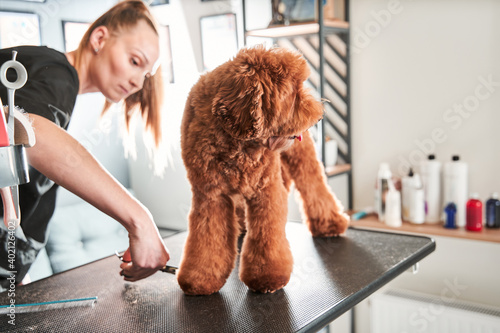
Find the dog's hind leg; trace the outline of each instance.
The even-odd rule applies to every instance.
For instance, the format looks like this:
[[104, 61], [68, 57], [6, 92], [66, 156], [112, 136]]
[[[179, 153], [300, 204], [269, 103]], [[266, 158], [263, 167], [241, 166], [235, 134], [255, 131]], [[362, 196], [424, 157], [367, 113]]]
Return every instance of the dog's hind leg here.
[[189, 218], [189, 224], [188, 235], [184, 249], [177, 277], [180, 287], [186, 294], [195, 295], [208, 295], [219, 291], [225, 283], [233, 268], [237, 254], [237, 238], [239, 234], [239, 227], [235, 219], [234, 207], [231, 198], [218, 194], [207, 195], [199, 194], [193, 194], [192, 206]]
[[282, 167], [287, 169], [287, 172], [294, 182], [296, 188], [299, 192], [301, 197], [303, 206], [302, 209], [306, 220], [305, 222], [313, 236], [318, 236], [322, 237], [339, 235], [345, 231], [349, 223], [349, 217], [344, 213], [342, 205], [336, 198], [327, 185], [325, 172], [323, 167], [317, 159], [313, 141], [309, 132], [304, 133], [302, 142], [295, 142], [292, 147], [281, 153], [281, 157]]
[[275, 291], [285, 286], [289, 281], [293, 266], [293, 259], [285, 232], [285, 228], [287, 220], [287, 193], [282, 183], [278, 172], [275, 180], [265, 188], [261, 189], [256, 197], [247, 201], [247, 232], [243, 242], [240, 265], [240, 278], [251, 290], [266, 293]]

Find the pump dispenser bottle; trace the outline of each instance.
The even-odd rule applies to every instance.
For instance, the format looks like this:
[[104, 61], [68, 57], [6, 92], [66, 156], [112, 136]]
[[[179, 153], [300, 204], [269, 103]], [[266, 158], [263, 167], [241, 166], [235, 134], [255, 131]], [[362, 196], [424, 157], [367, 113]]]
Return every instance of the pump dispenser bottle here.
[[404, 221], [409, 221], [410, 215], [410, 211], [411, 195], [413, 187], [414, 187], [413, 182], [413, 170], [414, 169], [410, 168], [408, 175], [404, 176], [401, 181], [401, 190], [402, 212], [402, 217]]
[[466, 207], [468, 192], [468, 167], [466, 163], [461, 161], [459, 155], [454, 155], [451, 161], [444, 164], [443, 171], [443, 202], [444, 208], [450, 203], [455, 203], [457, 211], [456, 216], [456, 223], [457, 227], [465, 227], [466, 223]]
[[413, 187], [410, 194], [410, 198], [409, 221], [415, 224], [420, 224], [424, 223], [425, 219], [425, 205], [424, 190], [422, 184], [421, 179], [418, 173], [413, 174]]
[[425, 202], [425, 223], [438, 223], [441, 219], [441, 212], [442, 208], [441, 201], [441, 163], [435, 159], [435, 155], [429, 155], [427, 160], [423, 161], [420, 165], [420, 173], [423, 185]]

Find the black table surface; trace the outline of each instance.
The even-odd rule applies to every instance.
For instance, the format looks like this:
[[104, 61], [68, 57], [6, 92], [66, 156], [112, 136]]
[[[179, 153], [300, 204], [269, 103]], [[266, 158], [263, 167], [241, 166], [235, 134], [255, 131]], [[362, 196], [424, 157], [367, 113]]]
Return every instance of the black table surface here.
[[[237, 267], [219, 293], [208, 296], [186, 296], [180, 289], [174, 275], [158, 272], [146, 279], [134, 283], [124, 282], [119, 274], [119, 261], [114, 255], [24, 286], [17, 286], [15, 293], [16, 304], [98, 296], [98, 301], [94, 307], [79, 307], [55, 309], [29, 313], [16, 313], [14, 326], [8, 323], [9, 317], [5, 315], [0, 316], [0, 331], [19, 332], [259, 332], [316, 332], [435, 250], [435, 242], [432, 238], [349, 228], [344, 236], [331, 238], [312, 238], [303, 224], [290, 222], [287, 226], [287, 235], [294, 257], [294, 268], [289, 284], [283, 289], [272, 294], [262, 294], [251, 292], [238, 278]], [[187, 232], [182, 232], [164, 239], [171, 253], [170, 265], [178, 264]], [[9, 304], [8, 292], [0, 293], [0, 304]]]

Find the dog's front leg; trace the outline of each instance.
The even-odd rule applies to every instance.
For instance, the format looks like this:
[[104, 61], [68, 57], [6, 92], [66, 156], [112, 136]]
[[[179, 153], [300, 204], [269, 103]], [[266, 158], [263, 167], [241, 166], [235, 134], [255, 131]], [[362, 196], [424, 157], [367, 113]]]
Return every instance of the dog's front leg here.
[[240, 268], [240, 278], [251, 290], [265, 293], [272, 292], [282, 288], [288, 283], [293, 268], [293, 260], [285, 232], [285, 228], [287, 220], [287, 193], [282, 183], [278, 172], [275, 180], [268, 186], [260, 190], [256, 197], [247, 201], [247, 232], [242, 246]]
[[318, 236], [322, 237], [339, 235], [347, 229], [349, 222], [349, 217], [344, 213], [342, 205], [328, 187], [323, 167], [316, 157], [314, 143], [310, 134], [308, 132], [304, 133], [302, 142], [295, 142], [292, 147], [281, 154], [282, 165], [293, 180], [296, 188], [299, 192], [302, 199], [303, 207], [303, 212], [306, 218], [306, 224], [313, 236]]
[[208, 295], [219, 291], [225, 283], [233, 268], [237, 254], [237, 239], [239, 232], [239, 227], [234, 217], [234, 208], [231, 199], [223, 195], [211, 193], [210, 195], [193, 193], [192, 207], [189, 216], [189, 225], [188, 234], [179, 270], [177, 276], [180, 287], [186, 294], [195, 295]]

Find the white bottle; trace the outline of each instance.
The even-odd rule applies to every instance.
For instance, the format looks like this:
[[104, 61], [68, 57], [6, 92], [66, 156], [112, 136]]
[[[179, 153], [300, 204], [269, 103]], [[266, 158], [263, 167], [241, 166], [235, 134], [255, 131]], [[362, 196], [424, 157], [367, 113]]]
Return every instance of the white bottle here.
[[399, 227], [402, 225], [401, 212], [401, 192], [397, 191], [391, 179], [388, 183], [389, 189], [386, 198], [385, 224], [392, 227]]
[[403, 220], [408, 221], [409, 221], [410, 202], [411, 202], [410, 198], [411, 192], [412, 191], [414, 186], [413, 183], [414, 182], [413, 175], [413, 170], [410, 168], [408, 175], [403, 177], [401, 181], [401, 190], [402, 212], [402, 216]]
[[392, 174], [388, 163], [381, 163], [379, 169], [377, 177], [376, 189], [375, 198], [375, 205], [377, 214], [380, 221], [385, 221], [385, 216], [386, 206], [387, 194], [389, 190], [389, 182], [392, 178]]
[[466, 223], [466, 205], [468, 198], [468, 167], [467, 163], [460, 161], [459, 155], [454, 155], [451, 161], [444, 164], [443, 169], [443, 199], [442, 203], [444, 207], [450, 203], [455, 203], [457, 211], [456, 216], [456, 227], [465, 227]]
[[411, 190], [410, 197], [409, 220], [412, 223], [416, 224], [420, 224], [424, 223], [425, 219], [425, 207], [424, 190], [422, 184], [421, 179], [418, 173], [413, 174], [413, 186]]
[[442, 210], [441, 197], [441, 163], [435, 159], [435, 155], [429, 155], [427, 160], [423, 161], [420, 165], [420, 174], [422, 178], [422, 182], [424, 191], [425, 207], [426, 211], [425, 222], [430, 223], [436, 223], [440, 222], [443, 209]]

